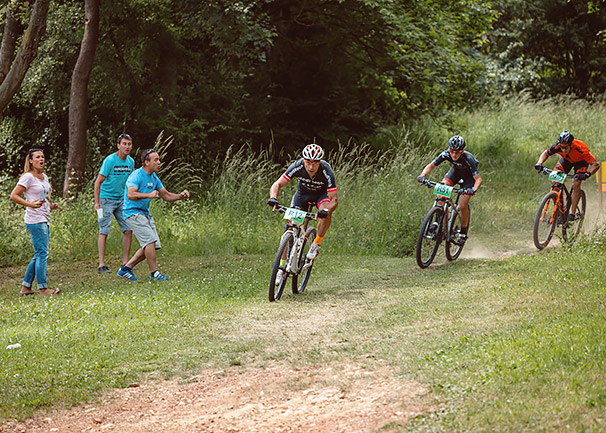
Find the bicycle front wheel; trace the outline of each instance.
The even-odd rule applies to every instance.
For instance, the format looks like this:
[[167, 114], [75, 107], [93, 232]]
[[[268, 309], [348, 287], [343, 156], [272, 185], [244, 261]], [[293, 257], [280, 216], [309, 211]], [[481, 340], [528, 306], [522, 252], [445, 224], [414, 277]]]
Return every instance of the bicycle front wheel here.
[[441, 240], [442, 232], [441, 223], [443, 214], [443, 210], [441, 207], [435, 206], [427, 213], [422, 222], [420, 228], [416, 244], [416, 258], [418, 266], [423, 269], [429, 266], [435, 257]]
[[[445, 245], [445, 253], [448, 260], [453, 261], [459, 257], [464, 247], [465, 243], [461, 241], [461, 235], [460, 231], [462, 226], [460, 213], [453, 211], [449, 222], [447, 239]], [[469, 206], [469, 216], [468, 227], [469, 227], [471, 219]]]
[[585, 192], [581, 189], [581, 194], [577, 206], [575, 210], [570, 209], [568, 214], [576, 216], [574, 220], [568, 227], [562, 226], [562, 230], [563, 240], [571, 242], [575, 240], [577, 236], [581, 231], [584, 220], [585, 213], [586, 207], [586, 197]]
[[[306, 232], [299, 256], [297, 270], [297, 275], [293, 275], [291, 283], [292, 285], [292, 292], [295, 294], [301, 294], [305, 289], [309, 281], [313, 265], [313, 260], [306, 268], [306, 256], [311, 244], [315, 238], [317, 233], [315, 227], [309, 227]], [[301, 283], [297, 282], [299, 277], [301, 278]]]
[[[289, 275], [285, 270], [287, 266], [294, 243], [294, 239], [293, 234], [289, 232], [285, 232], [280, 243], [273, 263], [271, 277], [270, 277], [268, 298], [270, 302], [276, 301], [280, 299], [287, 281]], [[286, 262], [283, 266], [280, 263], [285, 252], [286, 252]]]
[[534, 244], [540, 251], [548, 245], [552, 237], [557, 224], [559, 222], [561, 213], [558, 208], [558, 194], [555, 192], [550, 192], [544, 196], [537, 211], [534, 224], [533, 236]]

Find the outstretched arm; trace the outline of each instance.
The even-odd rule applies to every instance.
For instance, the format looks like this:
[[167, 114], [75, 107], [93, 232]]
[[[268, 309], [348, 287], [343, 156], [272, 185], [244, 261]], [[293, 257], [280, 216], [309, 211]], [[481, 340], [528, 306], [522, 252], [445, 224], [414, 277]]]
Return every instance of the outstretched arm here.
[[159, 190], [159, 194], [162, 199], [168, 202], [172, 202], [183, 199], [189, 198], [190, 195], [188, 190], [184, 190], [180, 193], [178, 194], [169, 192], [164, 188], [163, 188]]

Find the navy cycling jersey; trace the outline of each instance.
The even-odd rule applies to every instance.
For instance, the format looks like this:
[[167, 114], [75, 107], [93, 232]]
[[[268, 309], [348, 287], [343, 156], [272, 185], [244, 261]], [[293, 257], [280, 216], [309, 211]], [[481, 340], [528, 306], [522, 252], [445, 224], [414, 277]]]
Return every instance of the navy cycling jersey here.
[[446, 161], [450, 162], [457, 173], [461, 178], [465, 179], [479, 174], [478, 165], [479, 163], [475, 157], [470, 153], [466, 151], [463, 152], [457, 161], [453, 160], [448, 150], [444, 150], [438, 157], [434, 159], [433, 164], [437, 166], [443, 162]]
[[297, 191], [304, 193], [332, 192], [337, 190], [334, 172], [329, 164], [323, 160], [320, 161], [320, 166], [316, 174], [312, 180], [304, 166], [304, 159], [301, 158], [290, 165], [285, 172], [282, 177], [288, 181], [295, 177], [299, 179], [298, 182]]

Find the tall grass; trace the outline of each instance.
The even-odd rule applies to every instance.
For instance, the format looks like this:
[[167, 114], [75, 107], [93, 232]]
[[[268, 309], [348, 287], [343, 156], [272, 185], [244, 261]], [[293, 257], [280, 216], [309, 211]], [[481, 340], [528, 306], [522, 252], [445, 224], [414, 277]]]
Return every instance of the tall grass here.
[[[561, 130], [569, 128], [577, 138], [585, 141], [598, 159], [606, 159], [606, 106], [601, 102], [592, 103], [565, 98], [534, 101], [522, 96], [496, 107], [487, 106], [459, 113], [448, 128], [426, 119], [413, 124], [402, 124], [387, 128], [364, 144], [357, 145], [349, 143], [327, 148], [327, 158], [336, 173], [339, 201], [324, 247], [326, 251], [354, 254], [382, 254], [401, 256], [412, 252], [419, 223], [432, 201], [432, 193], [413, 181], [423, 167], [445, 148], [448, 137], [456, 132], [467, 139], [469, 151], [476, 155], [484, 182], [479, 194], [472, 201], [472, 232], [491, 232], [497, 237], [513, 227], [527, 226], [532, 220], [539, 199], [549, 187], [546, 179], [537, 175], [532, 166], [542, 151], [553, 143]], [[192, 200], [170, 204], [157, 200], [152, 203], [152, 212], [157, 221], [163, 245], [163, 254], [209, 255], [239, 253], [254, 253], [273, 250], [283, 223], [278, 214], [272, 214], [265, 204], [270, 186], [287, 167], [272, 163], [268, 153], [255, 153], [246, 148], [227, 154], [215, 163], [216, 168], [202, 188], [200, 178], [187, 179], [192, 168], [183, 171], [183, 163], [167, 167], [161, 175], [168, 190], [192, 187]], [[97, 228], [91, 195], [84, 195], [78, 201], [62, 204], [62, 210], [52, 214], [51, 259], [71, 259], [95, 256]], [[10, 203], [7, 196], [14, 183], [4, 177], [0, 195], [0, 266], [27, 261], [31, 254], [31, 245], [22, 223], [22, 210]], [[120, 257], [120, 235], [114, 223], [108, 242], [109, 256]], [[295, 180], [281, 191], [280, 202], [288, 204], [295, 189]], [[448, 168], [446, 163], [433, 172], [430, 178], [439, 180]], [[172, 142], [159, 136], [157, 146], [165, 150]], [[594, 188], [594, 179], [585, 184], [586, 189]], [[547, 165], [554, 165], [557, 159], [552, 156]]]

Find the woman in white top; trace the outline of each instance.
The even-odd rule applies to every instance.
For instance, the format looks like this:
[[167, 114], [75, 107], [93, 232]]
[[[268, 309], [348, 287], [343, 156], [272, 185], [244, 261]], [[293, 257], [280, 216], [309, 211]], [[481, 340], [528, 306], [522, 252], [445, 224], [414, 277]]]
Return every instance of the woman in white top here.
[[31, 286], [36, 278], [39, 295], [44, 296], [53, 295], [59, 293], [59, 289], [49, 289], [47, 283], [47, 263], [50, 233], [49, 225], [50, 219], [50, 209], [57, 209], [57, 203], [50, 204], [50, 195], [52, 190], [47, 176], [44, 172], [45, 157], [42, 149], [30, 149], [25, 162], [24, 172], [10, 196], [11, 200], [26, 207], [25, 218], [25, 224], [33, 243], [34, 249], [34, 256], [27, 268], [20, 293], [22, 295], [31, 295], [35, 293]]

